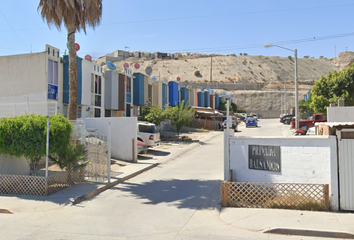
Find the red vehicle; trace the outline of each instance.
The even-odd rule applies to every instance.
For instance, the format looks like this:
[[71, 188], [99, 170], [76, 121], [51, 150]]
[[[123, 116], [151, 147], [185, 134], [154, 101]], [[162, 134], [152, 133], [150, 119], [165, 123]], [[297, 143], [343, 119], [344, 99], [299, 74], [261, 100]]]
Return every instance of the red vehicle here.
[[[304, 130], [305, 132], [309, 129], [308, 128], [312, 127], [318, 122], [327, 122], [327, 118], [326, 114], [322, 113], [318, 113], [320, 114], [314, 114], [312, 118], [308, 120], [299, 120], [299, 129]], [[291, 128], [295, 129], [295, 122], [294, 119], [291, 123]]]

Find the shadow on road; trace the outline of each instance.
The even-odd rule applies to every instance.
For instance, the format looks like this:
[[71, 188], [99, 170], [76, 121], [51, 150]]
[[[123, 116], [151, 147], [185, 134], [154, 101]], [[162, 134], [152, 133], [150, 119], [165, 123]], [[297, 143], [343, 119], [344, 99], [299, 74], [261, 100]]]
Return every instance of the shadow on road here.
[[220, 198], [220, 194], [212, 194], [214, 198], [208, 196], [214, 191], [220, 192], [221, 180], [186, 180], [172, 179], [170, 180], [157, 180], [143, 184], [136, 184], [128, 182], [125, 182], [114, 188], [133, 194], [141, 199], [146, 199], [145, 204], [152, 204], [154, 205], [162, 203], [168, 203], [181, 209], [185, 208], [192, 209], [213, 209], [218, 203]]

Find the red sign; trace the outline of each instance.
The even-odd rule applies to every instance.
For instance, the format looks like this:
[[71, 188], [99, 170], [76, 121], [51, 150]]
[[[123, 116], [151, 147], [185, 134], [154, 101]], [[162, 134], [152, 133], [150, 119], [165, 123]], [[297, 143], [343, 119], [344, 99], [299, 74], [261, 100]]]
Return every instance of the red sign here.
[[180, 77], [177, 77], [177, 81], [180, 81], [181, 80]]
[[86, 60], [91, 61], [92, 61], [92, 57], [91, 56], [87, 54], [85, 57]]
[[80, 49], [80, 45], [77, 43], [75, 43], [76, 47], [76, 51], [79, 51]]
[[140, 64], [139, 63], [135, 63], [134, 65], [135, 69], [139, 69], [140, 68]]
[[129, 68], [129, 64], [128, 63], [124, 63], [123, 66], [125, 68]]

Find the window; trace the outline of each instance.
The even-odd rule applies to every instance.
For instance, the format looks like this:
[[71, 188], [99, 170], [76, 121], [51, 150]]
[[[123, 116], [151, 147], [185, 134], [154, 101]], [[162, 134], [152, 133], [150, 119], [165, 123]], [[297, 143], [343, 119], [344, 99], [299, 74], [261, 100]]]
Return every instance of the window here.
[[101, 76], [99, 76], [92, 74], [91, 77], [91, 104], [94, 104], [94, 106], [101, 107], [101, 98], [102, 84], [102, 80]]
[[94, 65], [94, 71], [96, 71], [96, 65]]
[[96, 117], [101, 117], [101, 109], [99, 108], [95, 108], [94, 115], [94, 117], [98, 118]]
[[51, 84], [58, 85], [58, 62], [52, 61], [53, 60], [48, 60], [48, 83]]

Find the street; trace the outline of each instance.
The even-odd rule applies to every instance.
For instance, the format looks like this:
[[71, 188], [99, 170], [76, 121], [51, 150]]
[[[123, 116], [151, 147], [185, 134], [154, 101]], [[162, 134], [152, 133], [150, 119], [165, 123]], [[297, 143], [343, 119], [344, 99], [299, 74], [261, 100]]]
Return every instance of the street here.
[[[58, 206], [55, 210], [41, 210], [40, 201], [34, 211], [26, 211], [24, 202], [23, 210], [10, 215], [0, 213], [0, 239], [8, 240], [15, 239], [27, 240], [40, 239], [169, 239], [268, 239], [268, 235], [235, 227], [220, 218], [220, 184], [223, 179], [223, 132], [216, 132], [214, 138], [197, 146], [186, 154], [175, 159], [161, 164], [156, 168], [139, 175], [104, 192], [89, 201], [85, 201], [77, 205]], [[271, 134], [281, 136], [282, 132], [278, 119], [261, 119], [258, 128], [246, 128], [241, 125], [235, 136], [263, 136]], [[284, 236], [273, 235], [271, 239], [284, 239]]]

